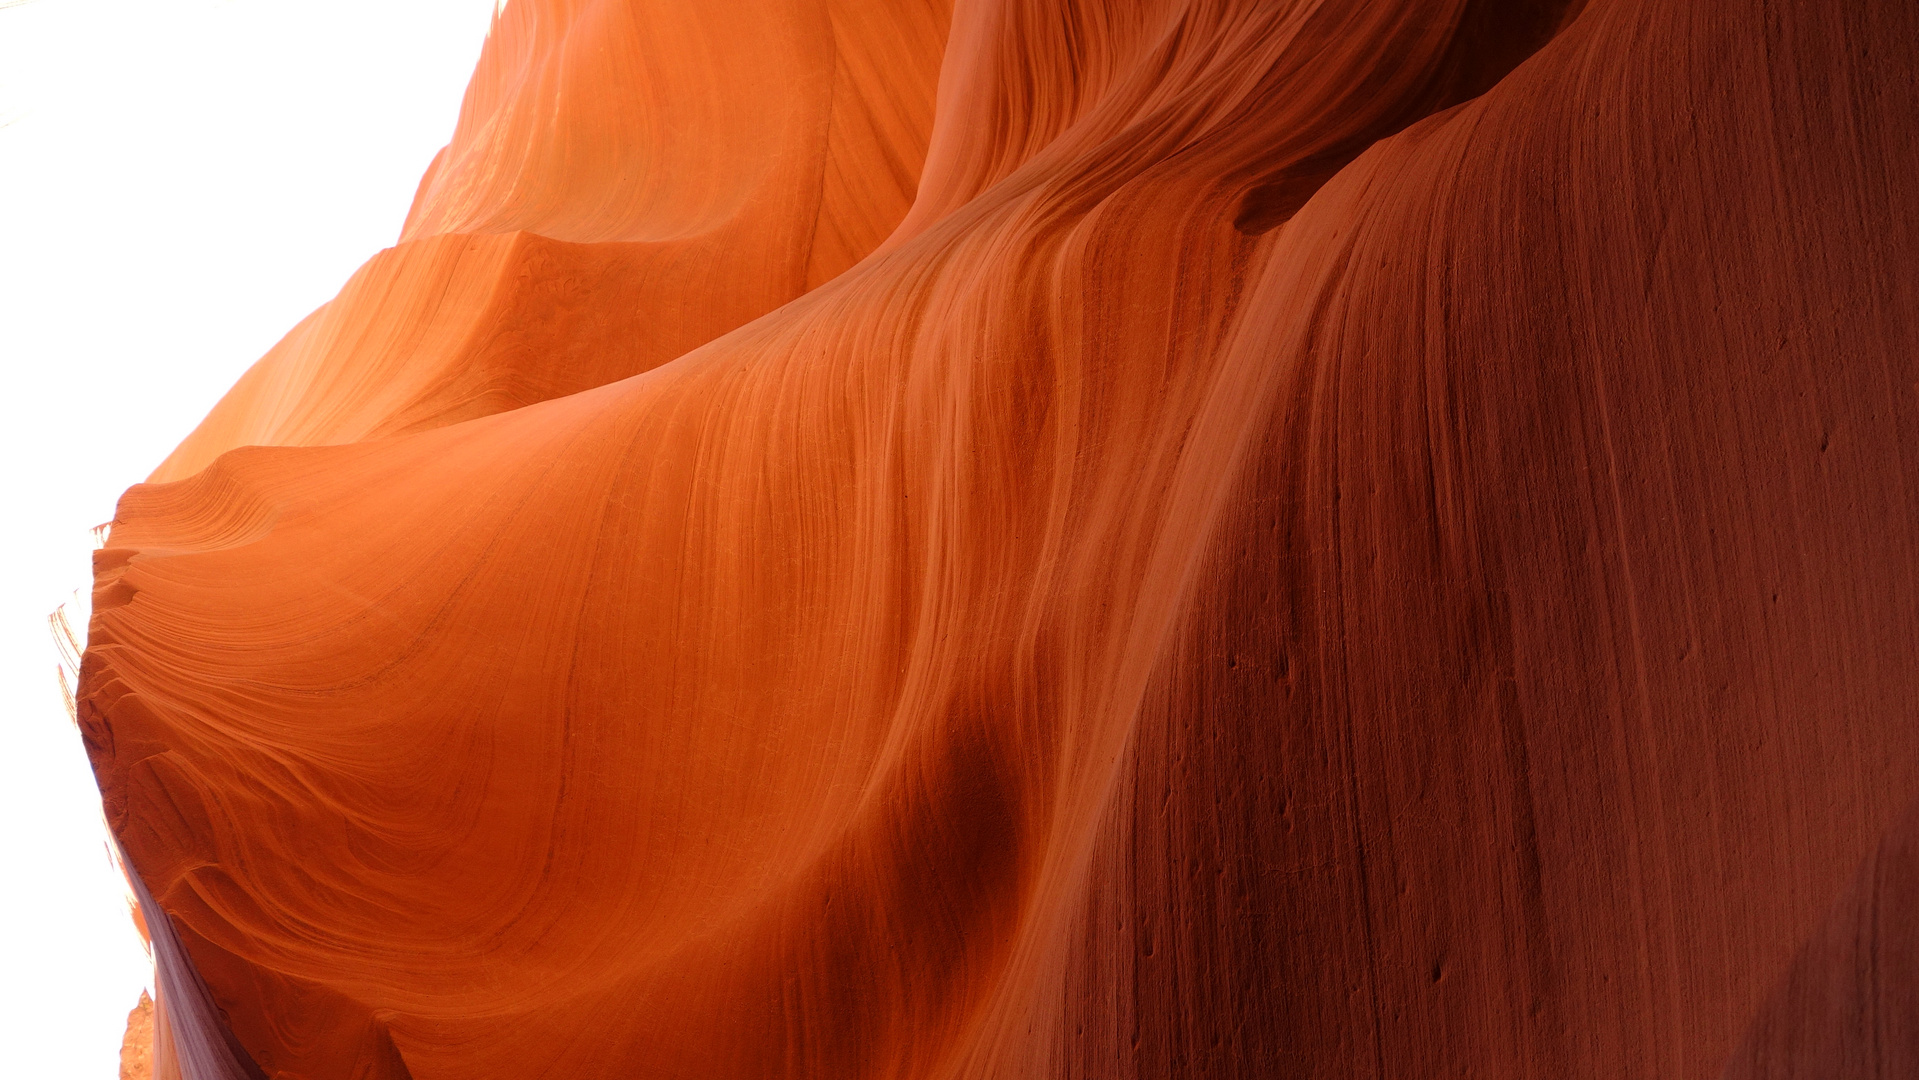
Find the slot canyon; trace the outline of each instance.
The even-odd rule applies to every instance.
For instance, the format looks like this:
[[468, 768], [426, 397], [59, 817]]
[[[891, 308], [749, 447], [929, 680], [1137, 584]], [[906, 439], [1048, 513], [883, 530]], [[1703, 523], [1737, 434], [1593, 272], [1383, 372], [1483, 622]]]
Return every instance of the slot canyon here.
[[127, 1047], [160, 1080], [736, 1080], [1901, 1078], [1919, 1075], [1919, 29], [1912, 0], [511, 0], [497, 14], [449, 141], [423, 177], [400, 236], [256, 363], [117, 510], [95, 564], [77, 718], [157, 967]]

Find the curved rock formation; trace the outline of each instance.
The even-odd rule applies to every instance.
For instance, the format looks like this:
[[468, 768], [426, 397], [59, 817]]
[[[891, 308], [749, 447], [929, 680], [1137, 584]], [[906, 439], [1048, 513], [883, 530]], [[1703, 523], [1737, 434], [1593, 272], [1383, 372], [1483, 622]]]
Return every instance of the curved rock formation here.
[[159, 1048], [159, 1075], [288, 1077], [1715, 1077], [1919, 777], [1919, 515], [1919, 285], [1911, 277], [1919, 12], [1903, 1], [964, 0], [956, 7], [793, 0], [715, 5], [514, 0], [487, 49], [454, 141], [426, 177], [403, 239], [267, 357], [118, 513], [100, 553], [79, 717], [162, 961], [160, 1023], [205, 1063]]
[[883, 240], [907, 211], [925, 155], [950, 0], [517, 0], [497, 16], [452, 140], [428, 169], [398, 245], [369, 260], [335, 299], [302, 322], [247, 374], [153, 475], [154, 482], [186, 478], [238, 445], [332, 445], [430, 428], [590, 389], [652, 368], [776, 308], [844, 271]]

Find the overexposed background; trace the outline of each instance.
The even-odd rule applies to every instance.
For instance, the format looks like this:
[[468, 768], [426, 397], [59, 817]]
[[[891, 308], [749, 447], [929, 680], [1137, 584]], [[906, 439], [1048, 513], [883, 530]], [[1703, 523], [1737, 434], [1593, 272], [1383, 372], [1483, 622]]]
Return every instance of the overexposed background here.
[[395, 240], [419, 176], [452, 131], [462, 93], [493, 15], [494, 0], [0, 0], [0, 1075], [28, 1080], [112, 1080], [126, 1014], [150, 975], [105, 848], [96, 788], [59, 694], [46, 615], [89, 579], [90, 527], [109, 519], [118, 494], [150, 471], [250, 363], [307, 313], [331, 297], [363, 260]]

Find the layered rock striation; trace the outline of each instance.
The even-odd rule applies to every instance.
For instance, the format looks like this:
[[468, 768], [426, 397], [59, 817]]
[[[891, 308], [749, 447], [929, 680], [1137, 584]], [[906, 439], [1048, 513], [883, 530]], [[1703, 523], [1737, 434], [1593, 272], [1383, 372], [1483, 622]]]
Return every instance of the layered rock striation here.
[[1780, 1047], [1879, 1039], [1878, 1062], [1912, 1061], [1913, 1024], [1844, 1025], [1913, 995], [1910, 947], [1868, 950], [1888, 965], [1856, 979], [1860, 910], [1913, 902], [1905, 807], [1919, 788], [1919, 515], [1919, 227], [1904, 186], [1919, 151], [1919, 10], [1901, 0], [1380, 0], [959, 0], [513, 1], [494, 28], [453, 140], [426, 175], [403, 236], [259, 363], [118, 513], [100, 554], [79, 717], [160, 961], [156, 1076], [451, 1080], [470, 1077], [1867, 1076], [1836, 1050], [1794, 1073], [1764, 1072]]

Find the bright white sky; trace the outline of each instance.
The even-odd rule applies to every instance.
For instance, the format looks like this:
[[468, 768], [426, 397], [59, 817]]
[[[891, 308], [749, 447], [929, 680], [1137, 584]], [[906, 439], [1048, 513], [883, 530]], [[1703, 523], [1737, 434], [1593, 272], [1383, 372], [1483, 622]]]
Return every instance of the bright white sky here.
[[25, 1080], [113, 1080], [124, 1021], [149, 973], [103, 845], [97, 790], [59, 698], [46, 614], [89, 579], [89, 527], [109, 519], [117, 494], [146, 475], [251, 362], [308, 312], [331, 297], [360, 262], [395, 240], [419, 176], [449, 135], [493, 10], [493, 0], [0, 0], [0, 1073]]

